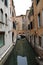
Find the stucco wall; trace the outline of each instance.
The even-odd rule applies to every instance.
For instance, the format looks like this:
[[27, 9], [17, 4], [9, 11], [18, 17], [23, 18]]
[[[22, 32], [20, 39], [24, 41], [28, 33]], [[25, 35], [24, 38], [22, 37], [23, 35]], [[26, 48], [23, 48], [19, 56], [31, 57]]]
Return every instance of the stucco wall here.
[[[5, 45], [4, 46], [0, 48], [0, 57], [3, 55], [10, 46], [10, 45], [14, 45], [12, 43], [12, 32], [9, 30], [12, 30], [12, 21], [10, 17], [12, 16], [12, 12], [10, 15], [10, 0], [8, 0], [8, 6], [7, 8], [4, 4], [4, 1], [0, 0], [0, 10], [2, 7], [3, 13], [3, 21], [5, 24], [5, 13], [7, 13], [7, 20], [8, 26], [4, 25], [1, 29], [0, 27], [0, 31], [4, 31], [5, 33]], [[9, 33], [7, 32], [10, 31]]]

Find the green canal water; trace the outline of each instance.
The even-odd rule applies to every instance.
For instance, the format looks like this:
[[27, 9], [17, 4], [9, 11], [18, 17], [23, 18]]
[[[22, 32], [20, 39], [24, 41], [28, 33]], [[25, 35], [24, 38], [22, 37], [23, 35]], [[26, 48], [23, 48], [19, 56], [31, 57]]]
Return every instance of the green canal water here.
[[36, 55], [34, 51], [27, 40], [25, 39], [27, 38], [22, 38], [24, 39], [17, 40], [17, 42], [15, 46], [14, 47], [14, 48], [10, 54], [8, 58], [4, 64], [5, 65], [38, 65], [35, 58], [36, 56]]

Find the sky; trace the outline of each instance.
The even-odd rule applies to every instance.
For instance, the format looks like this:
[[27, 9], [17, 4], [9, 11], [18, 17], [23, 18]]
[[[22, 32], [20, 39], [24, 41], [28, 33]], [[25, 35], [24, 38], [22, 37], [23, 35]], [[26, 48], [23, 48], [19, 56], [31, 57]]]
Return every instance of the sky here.
[[31, 0], [14, 0], [15, 9], [16, 13], [17, 16], [21, 15], [25, 15], [26, 14], [26, 10], [30, 10], [28, 9], [30, 8], [32, 3]]

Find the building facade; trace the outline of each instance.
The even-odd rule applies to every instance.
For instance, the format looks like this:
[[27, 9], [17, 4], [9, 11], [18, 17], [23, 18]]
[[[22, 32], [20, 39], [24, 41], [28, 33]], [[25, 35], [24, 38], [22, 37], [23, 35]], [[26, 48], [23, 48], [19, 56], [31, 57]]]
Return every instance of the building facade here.
[[30, 23], [29, 16], [29, 14], [30, 10], [27, 10], [26, 13], [26, 23], [25, 27], [26, 25], [26, 30], [28, 30], [28, 27]]
[[[4, 65], [3, 64], [6, 60], [13, 47], [12, 36], [13, 25], [13, 21], [12, 23], [13, 19], [11, 18], [15, 16], [12, 14], [16, 14], [14, 12], [14, 7], [13, 0], [0, 0], [0, 65]], [[3, 58], [3, 59], [2, 60], [2, 58]]]
[[[33, 0], [34, 13], [34, 23], [35, 27], [34, 25], [35, 30], [34, 28], [35, 34], [35, 38], [36, 48], [39, 50], [37, 51], [39, 55], [42, 57], [43, 57], [43, 50], [42, 52], [43, 46], [43, 0]], [[40, 48], [39, 49], [39, 47], [40, 47]], [[40, 51], [40, 50], [41, 50], [42, 51]], [[38, 52], [38, 51], [39, 51], [39, 52]]]
[[16, 26], [16, 30], [17, 30], [19, 34], [23, 34], [25, 30], [25, 28], [26, 16], [24, 15], [19, 15], [21, 16], [16, 16], [16, 21], [17, 25]]
[[22, 30], [22, 17], [20, 16], [16, 16], [16, 21], [17, 25], [16, 26], [16, 30], [19, 30], [17, 31]]
[[43, 57], [43, 0], [32, 0], [32, 5], [30, 9], [30, 13], [28, 15], [30, 16], [28, 17], [30, 22], [29, 27], [29, 34], [28, 38], [30, 38], [28, 40], [30, 41], [33, 48], [34, 48], [38, 55], [38, 57], [37, 57], [40, 64], [41, 65], [43, 64], [43, 63], [41, 63], [40, 59], [42, 59]]

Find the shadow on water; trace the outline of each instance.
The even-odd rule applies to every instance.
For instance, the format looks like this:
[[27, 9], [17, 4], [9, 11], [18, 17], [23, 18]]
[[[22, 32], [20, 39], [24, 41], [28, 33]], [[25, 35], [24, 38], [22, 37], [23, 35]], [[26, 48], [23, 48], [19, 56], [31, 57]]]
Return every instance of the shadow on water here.
[[38, 65], [36, 59], [35, 60], [36, 55], [32, 48], [24, 36], [23, 39], [22, 37], [19, 41], [18, 39], [17, 42], [14, 48], [10, 54], [8, 58], [4, 64], [5, 65], [25, 65], [23, 64], [28, 65]]

